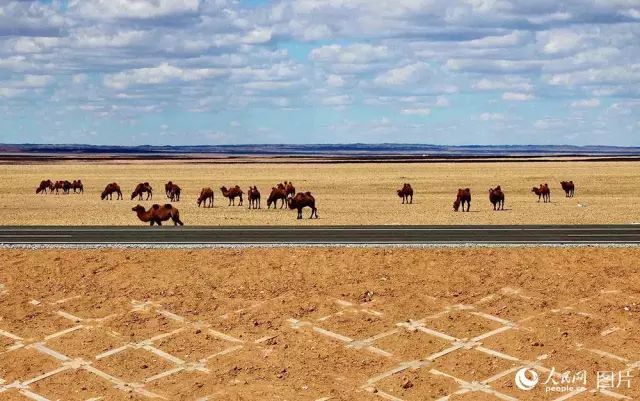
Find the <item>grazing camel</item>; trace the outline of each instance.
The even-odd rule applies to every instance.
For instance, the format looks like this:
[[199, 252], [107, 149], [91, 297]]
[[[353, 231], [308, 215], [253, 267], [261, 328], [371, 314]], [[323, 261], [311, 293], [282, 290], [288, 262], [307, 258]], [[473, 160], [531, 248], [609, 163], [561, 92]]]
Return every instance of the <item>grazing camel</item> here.
[[54, 183], [49, 179], [41, 181], [41, 182], [39, 186], [36, 190], [36, 194], [37, 194], [41, 193], [46, 194], [48, 189], [52, 193], [54, 188]]
[[117, 183], [113, 182], [108, 184], [107, 185], [101, 195], [101, 200], [105, 200], [108, 196], [110, 201], [112, 198], [113, 193], [117, 193], [117, 200], [123, 199], [123, 195], [120, 187]]
[[[214, 203], [214, 193], [212, 189], [208, 187], [206, 188], [202, 188], [199, 196], [197, 200], [197, 204], [199, 208], [204, 201], [204, 208], [208, 207], [212, 208]], [[207, 200], [209, 204], [209, 206], [207, 206], [207, 205]]]
[[249, 187], [247, 194], [247, 196], [249, 203], [249, 209], [260, 209], [261, 207], [261, 195], [258, 189], [257, 190], [257, 186], [252, 186], [254, 187]]
[[[283, 185], [282, 189], [281, 187], [273, 187], [267, 201], [268, 208], [271, 208], [272, 203], [275, 210], [277, 207], [277, 201], [280, 200], [282, 201], [280, 209], [284, 207], [287, 197], [286, 190]], [[283, 184], [278, 184], [281, 185]]]
[[288, 205], [289, 209], [297, 209], [298, 213], [297, 215], [297, 219], [302, 219], [302, 210], [305, 206], [311, 208], [311, 212], [310, 219], [314, 217], [318, 219], [317, 209], [315, 205], [315, 199], [309, 191], [304, 193], [298, 193], [293, 197], [288, 199]]
[[471, 192], [469, 188], [463, 189], [458, 189], [456, 199], [453, 204], [454, 211], [458, 212], [461, 204], [462, 206], [462, 212], [466, 211], [465, 210], [465, 202], [467, 205], [467, 213], [470, 209], [471, 199]]
[[152, 199], [153, 195], [151, 185], [147, 182], [143, 182], [145, 183], [139, 183], [134, 190], [131, 195], [131, 200], [132, 200], [137, 196], [139, 200], [142, 200], [142, 194], [146, 192], [147, 193], [146, 200]]
[[147, 212], [143, 206], [139, 205], [132, 208], [132, 211], [136, 212], [139, 219], [144, 222], [150, 222], [151, 227], [155, 224], [161, 226], [163, 221], [166, 221], [172, 218], [174, 225], [178, 225], [182, 226], [183, 224], [179, 217], [179, 213], [178, 209], [169, 204], [162, 205], [154, 204]]
[[550, 194], [550, 190], [548, 184], [544, 183], [546, 184], [540, 184], [540, 188], [534, 187], [532, 188], [531, 192], [538, 196], [538, 201], [539, 203], [541, 198], [543, 199], [544, 203], [551, 202]]
[[223, 196], [229, 199], [229, 203], [228, 206], [234, 205], [235, 207], [235, 198], [239, 196], [239, 203], [238, 207], [243, 205], [243, 195], [244, 193], [238, 185], [234, 186], [236, 187], [230, 187], [232, 188], [228, 189], [224, 186], [220, 188], [221, 192], [222, 192]]
[[172, 181], [169, 181], [165, 186], [165, 191], [167, 196], [172, 202], [176, 202], [180, 200], [181, 188], [176, 184], [172, 183]]
[[575, 188], [573, 181], [561, 181], [561, 184], [562, 188], [565, 192], [566, 197], [572, 197], [574, 196]]
[[490, 201], [493, 205], [494, 210], [504, 210], [505, 196], [500, 186], [495, 187], [497, 188], [490, 188], [489, 191], [489, 199]]
[[77, 192], [82, 194], [84, 192], [83, 185], [81, 181], [82, 180], [74, 180], [71, 185], [71, 187], [73, 190], [75, 194], [77, 189], [79, 191]]
[[402, 204], [405, 204], [405, 202], [408, 204], [412, 204], [413, 196], [413, 190], [410, 184], [405, 182], [402, 188], [403, 189], [397, 190], [398, 197], [402, 198]]
[[69, 192], [72, 186], [72, 183], [66, 180], [62, 181], [56, 181], [51, 189], [52, 191], [55, 190], [57, 196], [59, 194], [59, 190], [62, 189], [64, 195], [65, 194], [69, 194]]

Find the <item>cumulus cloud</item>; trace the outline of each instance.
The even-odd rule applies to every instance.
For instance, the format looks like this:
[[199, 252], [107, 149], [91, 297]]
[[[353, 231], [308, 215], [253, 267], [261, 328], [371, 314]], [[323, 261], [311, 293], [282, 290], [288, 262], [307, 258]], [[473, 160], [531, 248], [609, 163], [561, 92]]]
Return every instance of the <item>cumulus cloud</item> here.
[[534, 99], [533, 95], [529, 93], [523, 93], [507, 92], [502, 94], [502, 99], [506, 101], [526, 101]]
[[104, 80], [105, 85], [111, 88], [119, 89], [123, 89], [133, 85], [163, 84], [174, 80], [183, 81], [196, 81], [204, 79], [216, 77], [224, 74], [224, 71], [217, 69], [185, 69], [170, 65], [167, 62], [155, 67], [143, 68], [125, 71], [119, 73], [106, 76]]
[[495, 113], [485, 112], [479, 115], [479, 119], [483, 121], [500, 121], [505, 120], [505, 116], [504, 115], [500, 113]]
[[586, 99], [572, 102], [570, 107], [577, 108], [594, 108], [599, 107], [601, 103], [599, 99], [595, 98], [590, 98], [592, 99]]
[[419, 62], [400, 67], [391, 69], [380, 74], [373, 81], [377, 86], [386, 87], [393, 87], [413, 85], [418, 85], [428, 80], [429, 76], [429, 68], [426, 63]]

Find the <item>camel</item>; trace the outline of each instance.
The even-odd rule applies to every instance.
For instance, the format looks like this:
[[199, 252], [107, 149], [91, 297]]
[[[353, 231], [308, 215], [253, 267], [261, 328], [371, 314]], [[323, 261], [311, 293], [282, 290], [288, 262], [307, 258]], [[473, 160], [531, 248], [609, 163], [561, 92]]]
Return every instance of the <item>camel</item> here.
[[500, 186], [495, 187], [497, 188], [490, 188], [489, 191], [489, 199], [490, 201], [493, 205], [494, 210], [504, 210], [505, 195], [504, 194]]
[[223, 196], [229, 199], [229, 203], [228, 206], [231, 206], [233, 201], [233, 205], [235, 206], [235, 198], [239, 196], [239, 203], [238, 207], [243, 205], [243, 196], [244, 192], [242, 191], [238, 185], [234, 186], [236, 187], [230, 187], [232, 188], [228, 189], [224, 186], [220, 188], [221, 192], [222, 192]]
[[120, 186], [116, 183], [115, 182], [107, 184], [107, 185], [101, 195], [101, 200], [105, 200], [108, 196], [110, 201], [112, 198], [113, 193], [117, 193], [117, 200], [122, 199], [123, 199], [123, 197]]
[[551, 202], [550, 194], [550, 190], [548, 184], [544, 183], [546, 184], [540, 184], [540, 188], [534, 187], [532, 188], [531, 192], [536, 193], [534, 194], [538, 196], [538, 201], [539, 203], [541, 198], [543, 199], [544, 203]]
[[247, 197], [249, 201], [249, 209], [253, 208], [254, 209], [260, 209], [261, 207], [261, 195], [258, 189], [257, 190], [257, 186], [252, 186], [254, 187], [249, 187], [247, 194]]
[[59, 194], [59, 190], [62, 189], [64, 195], [65, 194], [69, 194], [69, 192], [72, 186], [72, 183], [66, 180], [62, 181], [56, 181], [51, 189], [51, 191], [55, 190], [57, 196]]
[[291, 198], [296, 194], [296, 190], [292, 183], [293, 182], [288, 182], [286, 181], [284, 182], [286, 194], [287, 198]]
[[561, 184], [562, 188], [565, 192], [566, 197], [572, 197], [574, 196], [575, 188], [573, 181], [561, 181]]
[[169, 181], [165, 186], [165, 191], [167, 196], [172, 202], [176, 202], [180, 200], [181, 188], [176, 184], [172, 183], [172, 181]]
[[280, 188], [281, 184], [277, 187], [273, 187], [267, 201], [268, 208], [271, 208], [272, 203], [274, 208], [277, 208], [277, 201], [280, 200], [282, 201], [280, 208], [283, 208], [287, 199], [286, 189], [284, 187]]
[[143, 182], [145, 183], [139, 183], [136, 187], [132, 193], [131, 198], [132, 201], [137, 195], [139, 200], [142, 200], [142, 194], [146, 192], [147, 194], [146, 200], [152, 199], [153, 195], [152, 193], [152, 189], [151, 185], [147, 182]]
[[405, 200], [407, 204], [412, 204], [413, 196], [413, 190], [410, 184], [406, 183], [405, 182], [402, 188], [403, 189], [397, 190], [398, 197], [402, 198], [402, 204], [405, 204]]
[[[204, 208], [208, 207], [212, 208], [214, 203], [214, 193], [212, 189], [208, 187], [206, 188], [202, 188], [199, 196], [197, 200], [197, 204], [199, 208], [204, 201]], [[209, 206], [207, 206], [207, 201], [209, 202]]]
[[172, 218], [174, 225], [178, 225], [182, 226], [183, 224], [179, 217], [179, 210], [170, 204], [166, 204], [162, 206], [154, 203], [147, 212], [144, 207], [139, 204], [131, 209], [136, 213], [139, 219], [144, 222], [150, 222], [151, 227], [155, 224], [161, 226], [163, 221], [166, 221]]
[[82, 180], [74, 180], [71, 185], [71, 187], [73, 190], [75, 194], [77, 189], [79, 191], [77, 192], [81, 194], [84, 192], [83, 185], [81, 181]]
[[39, 186], [36, 190], [36, 194], [43, 193], [41, 194], [46, 194], [48, 189], [52, 193], [54, 188], [54, 183], [49, 179], [41, 181], [41, 182]]
[[311, 207], [311, 212], [310, 219], [314, 217], [318, 219], [317, 209], [315, 205], [315, 199], [309, 191], [304, 193], [298, 193], [287, 201], [289, 209], [297, 209], [298, 213], [297, 215], [297, 219], [302, 219], [302, 209], [305, 207]]
[[466, 211], [464, 206], [466, 202], [467, 206], [467, 213], [470, 209], [471, 197], [471, 192], [469, 188], [464, 189], [458, 189], [456, 199], [453, 204], [453, 208], [457, 213], [461, 204], [462, 206], [462, 212]]

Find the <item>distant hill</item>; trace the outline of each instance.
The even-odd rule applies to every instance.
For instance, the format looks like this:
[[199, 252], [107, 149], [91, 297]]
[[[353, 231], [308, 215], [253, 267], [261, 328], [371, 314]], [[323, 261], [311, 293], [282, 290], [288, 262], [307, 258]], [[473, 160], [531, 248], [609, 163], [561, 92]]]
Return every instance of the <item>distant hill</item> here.
[[301, 145], [272, 144], [266, 145], [213, 145], [191, 146], [103, 146], [70, 144], [66, 145], [28, 144], [0, 144], [0, 154], [29, 154], [33, 155], [62, 154], [69, 156], [96, 155], [100, 154], [125, 155], [186, 155], [193, 154], [223, 156], [279, 156], [354, 157], [407, 156], [438, 157], [494, 157], [517, 156], [640, 156], [640, 147], [589, 146], [549, 145], [510, 145], [484, 146], [480, 145], [454, 146], [419, 144], [323, 144]]

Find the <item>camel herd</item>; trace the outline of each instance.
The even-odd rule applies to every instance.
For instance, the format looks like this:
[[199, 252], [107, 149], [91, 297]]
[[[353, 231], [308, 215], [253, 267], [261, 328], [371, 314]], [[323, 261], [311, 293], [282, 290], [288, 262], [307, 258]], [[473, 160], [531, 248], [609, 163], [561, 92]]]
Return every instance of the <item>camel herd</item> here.
[[[455, 201], [453, 203], [453, 210], [457, 212], [462, 208], [462, 212], [470, 211], [471, 199], [471, 191], [468, 187], [464, 189], [460, 188], [457, 193]], [[505, 199], [505, 195], [499, 184], [498, 186], [489, 189], [489, 202], [493, 205], [493, 211], [504, 210]], [[548, 184], [544, 183], [537, 187], [533, 187], [531, 191], [538, 196], [538, 203], [542, 199], [544, 203], [551, 202], [551, 192]], [[396, 191], [398, 195], [402, 200], [402, 204], [409, 204], [413, 203], [413, 189], [409, 183], [404, 183], [402, 188]], [[575, 193], [575, 186], [573, 181], [561, 181], [561, 186], [565, 193], [565, 197], [573, 197]]]
[[[319, 218], [313, 195], [309, 192], [297, 192], [292, 182], [285, 181], [271, 188], [267, 202], [267, 208], [277, 208], [280, 201], [280, 209], [287, 207], [292, 210], [297, 210], [297, 218], [302, 220], [302, 211], [306, 206], [312, 210], [309, 218]], [[148, 210], [139, 204], [132, 209], [141, 221], [161, 225], [161, 222], [171, 219], [175, 225], [183, 225], [177, 208], [170, 204], [161, 205], [155, 204]], [[84, 193], [84, 187], [80, 179], [71, 181], [65, 180], [59, 181], [43, 180], [36, 189], [36, 194], [56, 193], [70, 194], [72, 189], [74, 193], [80, 194]], [[220, 187], [220, 191], [223, 197], [228, 199], [228, 206], [236, 206], [236, 198], [239, 206], [243, 206], [245, 192], [236, 184], [228, 188], [224, 186]], [[452, 206], [454, 211], [470, 212], [471, 204], [471, 190], [459, 188]], [[489, 199], [494, 211], [504, 210], [505, 202], [505, 195], [500, 185], [488, 190]], [[149, 182], [140, 182], [131, 193], [131, 200], [137, 198], [141, 201], [153, 199], [153, 188]], [[214, 205], [215, 192], [209, 187], [202, 188], [196, 201], [197, 206], [211, 209]], [[101, 195], [101, 200], [113, 200], [113, 195], [116, 194], [116, 200], [123, 200], [122, 188], [115, 182], [107, 184]], [[249, 204], [248, 209], [261, 209], [261, 194], [256, 185], [249, 187], [246, 193]], [[181, 187], [174, 182], [170, 181], [165, 184], [165, 195], [172, 202], [180, 202]], [[541, 199], [545, 203], [551, 202], [551, 191], [548, 184], [544, 183], [532, 188], [531, 192], [538, 196], [538, 203]], [[412, 204], [414, 193], [412, 186], [408, 183], [404, 183], [402, 188], [398, 189], [397, 194], [402, 200], [402, 204]], [[560, 181], [566, 197], [573, 197], [575, 193], [575, 186], [573, 181]]]
[[[277, 202], [281, 201], [280, 208], [284, 208], [286, 204], [289, 209], [298, 211], [297, 218], [302, 220], [302, 209], [306, 207], [311, 208], [311, 214], [309, 218], [319, 218], [315, 204], [315, 199], [310, 192], [297, 192], [292, 182], [283, 181], [272, 188], [267, 203], [268, 208], [277, 208]], [[139, 204], [132, 209], [140, 220], [147, 223], [160, 225], [164, 221], [172, 220], [175, 225], [183, 225], [178, 209], [170, 204], [161, 205], [153, 204], [149, 211]], [[76, 193], [84, 193], [82, 180], [66, 181], [59, 181], [43, 180], [36, 190], [36, 194], [54, 193], [58, 194], [61, 188], [63, 194], [69, 194], [71, 189]], [[229, 187], [223, 186], [219, 189], [223, 197], [228, 198], [228, 206], [235, 206], [238, 198], [238, 206], [243, 206], [245, 193], [239, 185]], [[140, 182], [131, 193], [131, 200], [137, 199], [141, 200], [153, 200], [153, 188], [149, 182]], [[214, 192], [209, 186], [201, 189], [200, 193], [196, 201], [198, 207], [210, 208], [214, 207]], [[121, 188], [116, 182], [108, 183], [101, 194], [101, 200], [113, 200], [113, 195], [116, 194], [116, 200], [124, 199]], [[249, 209], [261, 209], [261, 194], [256, 185], [249, 187], [246, 194], [249, 204]], [[170, 181], [165, 184], [165, 194], [171, 202], [180, 202], [181, 187], [174, 182]]]

